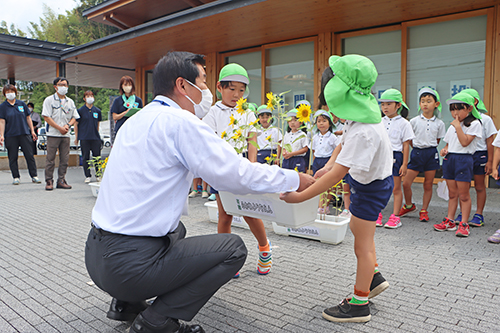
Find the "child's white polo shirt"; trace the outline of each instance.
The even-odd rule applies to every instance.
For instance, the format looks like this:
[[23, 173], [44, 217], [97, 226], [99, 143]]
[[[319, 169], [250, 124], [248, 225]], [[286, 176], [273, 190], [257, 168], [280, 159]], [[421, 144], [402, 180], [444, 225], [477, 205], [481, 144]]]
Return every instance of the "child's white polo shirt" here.
[[482, 133], [482, 137], [481, 139], [477, 141], [477, 146], [476, 151], [487, 151], [486, 139], [496, 134], [497, 130], [493, 121], [488, 115], [483, 114], [481, 115]]
[[461, 122], [460, 124], [464, 134], [469, 135], [476, 136], [467, 147], [463, 147], [459, 141], [457, 136], [455, 127], [451, 126], [449, 127], [443, 140], [448, 144], [448, 152], [451, 153], [468, 154], [472, 154], [476, 151], [477, 143], [482, 137], [482, 128], [481, 124], [478, 120], [474, 120], [468, 128]]
[[[290, 132], [285, 133], [282, 143], [282, 147], [286, 144], [290, 144], [292, 147], [292, 152], [294, 152], [303, 148], [309, 145], [309, 139], [308, 139], [306, 134], [302, 130], [298, 130], [298, 131], [294, 133]], [[306, 152], [302, 154], [295, 156], [305, 156]]]
[[314, 156], [320, 158], [326, 157], [330, 157], [336, 147], [340, 142], [341, 139], [328, 130], [324, 135], [319, 132], [314, 135], [312, 142], [309, 146], [314, 152]]
[[497, 133], [497, 135], [494, 140], [492, 144], [493, 146], [498, 147], [500, 148], [500, 129]]
[[438, 147], [438, 139], [443, 139], [446, 133], [445, 125], [443, 121], [435, 116], [429, 119], [420, 114], [410, 120], [413, 132], [414, 132], [413, 147], [422, 149], [432, 147]]
[[368, 184], [376, 180], [382, 180], [392, 175], [393, 161], [393, 151], [390, 140], [383, 123], [373, 124], [360, 123], [347, 120], [343, 129], [344, 133], [341, 139], [342, 148], [336, 160], [337, 163], [346, 167], [350, 168], [349, 173], [353, 179], [362, 184]]
[[261, 134], [257, 137], [258, 149], [259, 150], [267, 149], [271, 149], [275, 150], [278, 146], [280, 141], [282, 141], [283, 136], [278, 128], [273, 126], [271, 126], [266, 129], [261, 129]]
[[401, 152], [403, 149], [403, 143], [414, 138], [414, 134], [412, 128], [410, 124], [406, 119], [399, 115], [393, 118], [390, 118], [386, 116], [382, 118], [382, 122], [389, 136], [392, 146], [393, 151]]

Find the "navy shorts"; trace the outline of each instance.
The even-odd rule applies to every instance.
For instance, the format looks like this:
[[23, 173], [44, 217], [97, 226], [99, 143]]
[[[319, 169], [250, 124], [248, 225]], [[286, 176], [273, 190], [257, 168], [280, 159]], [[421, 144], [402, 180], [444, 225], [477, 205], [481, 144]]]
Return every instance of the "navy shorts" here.
[[299, 172], [305, 172], [306, 168], [306, 161], [304, 157], [305, 156], [294, 156], [288, 159], [283, 159], [282, 168], [294, 170], [296, 167]]
[[443, 179], [467, 182], [471, 182], [473, 175], [473, 158], [471, 154], [464, 154], [450, 153], [446, 155], [443, 161]]
[[485, 166], [488, 160], [488, 152], [486, 151], [477, 151], [472, 155], [473, 157], [473, 174], [476, 175], [484, 175], [486, 174], [485, 170]]
[[436, 147], [429, 147], [427, 148], [413, 148], [410, 157], [410, 161], [408, 165], [408, 169], [420, 172], [430, 171], [434, 170], [438, 170], [440, 166], [439, 163], [439, 157], [438, 152]]
[[[500, 185], [500, 179], [498, 180], [496, 180], [496, 184], [499, 185]], [[499, 164], [498, 171], [500, 175], [500, 166]]]
[[312, 165], [313, 176], [317, 171], [325, 166], [325, 164], [329, 161], [330, 157], [315, 157], [315, 158]]
[[368, 184], [362, 184], [353, 179], [348, 173], [347, 175], [347, 182], [350, 186], [351, 195], [350, 198], [351, 201], [349, 209], [352, 214], [353, 215], [361, 219], [369, 221], [376, 221], [380, 212], [385, 208], [392, 194], [394, 186], [393, 176], [390, 176], [382, 180], [376, 180]]
[[399, 172], [403, 162], [403, 153], [401, 152], [393, 151], [393, 171], [392, 175], [400, 177]]
[[271, 156], [272, 150], [270, 149], [267, 149], [263, 150], [259, 150], [257, 153], [257, 162], [263, 164], [268, 164], [268, 161], [266, 161], [266, 158]]

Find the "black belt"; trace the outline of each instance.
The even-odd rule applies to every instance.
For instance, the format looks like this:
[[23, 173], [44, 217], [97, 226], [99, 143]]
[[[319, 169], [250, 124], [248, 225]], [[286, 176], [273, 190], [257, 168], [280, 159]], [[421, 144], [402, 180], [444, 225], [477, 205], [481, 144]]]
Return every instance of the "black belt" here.
[[103, 236], [116, 235], [115, 233], [109, 232], [102, 229], [97, 228], [92, 222], [91, 225], [94, 232], [100, 236]]

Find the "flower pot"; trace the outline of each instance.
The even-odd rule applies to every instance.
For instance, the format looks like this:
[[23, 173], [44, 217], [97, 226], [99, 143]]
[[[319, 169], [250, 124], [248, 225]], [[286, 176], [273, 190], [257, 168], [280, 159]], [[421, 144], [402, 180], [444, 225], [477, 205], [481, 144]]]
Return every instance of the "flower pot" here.
[[[211, 222], [218, 223], [218, 211], [217, 202], [213, 201], [203, 204], [208, 208], [209, 218]], [[233, 217], [231, 225], [237, 227], [247, 229], [249, 229], [248, 225], [241, 216], [233, 215]]]
[[324, 216], [326, 220], [321, 220], [319, 213], [316, 220], [312, 223], [306, 226], [298, 228], [293, 228], [280, 226], [274, 222], [272, 223], [274, 232], [280, 235], [293, 236], [310, 239], [318, 240], [324, 243], [335, 244], [339, 244], [344, 240], [348, 225], [350, 221], [350, 218], [342, 218], [338, 216], [328, 215]]
[[89, 183], [90, 188], [91, 186], [92, 195], [95, 197], [97, 197], [99, 192], [100, 184], [100, 182], [93, 182]]
[[274, 222], [285, 227], [298, 228], [314, 222], [317, 216], [317, 209], [319, 201], [319, 196], [301, 203], [293, 204], [289, 204], [279, 199], [279, 193], [256, 194], [238, 195], [221, 191], [219, 194], [223, 205], [226, 212], [233, 215], [244, 216], [248, 216]]

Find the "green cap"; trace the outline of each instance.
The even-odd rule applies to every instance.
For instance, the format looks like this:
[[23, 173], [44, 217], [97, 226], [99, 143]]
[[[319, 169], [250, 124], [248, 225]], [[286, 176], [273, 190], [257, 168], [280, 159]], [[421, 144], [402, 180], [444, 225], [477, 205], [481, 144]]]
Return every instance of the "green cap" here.
[[472, 106], [472, 115], [477, 119], [481, 119], [481, 116], [474, 104], [475, 100], [474, 97], [467, 93], [463, 91], [461, 91], [455, 95], [451, 98], [447, 100], [446, 101], [448, 105], [452, 104], [463, 103], [467, 104], [471, 106]]
[[267, 109], [267, 104], [266, 104], [259, 106], [257, 109], [257, 115], [263, 114], [264, 113], [268, 113], [272, 115], [272, 109], [271, 111], [268, 107]]
[[392, 88], [385, 91], [384, 91], [379, 99], [379, 102], [394, 102], [401, 103], [402, 106], [397, 110], [397, 111], [399, 115], [404, 107], [409, 113], [409, 109], [408, 107], [403, 100], [401, 92], [396, 89]]
[[258, 111], [257, 110], [257, 104], [255, 103], [248, 103], [248, 109], [254, 112]]
[[333, 124], [333, 118], [331, 113], [327, 111], [323, 110], [319, 109], [321, 110], [316, 111], [314, 115], [314, 121], [316, 121], [316, 118], [321, 115], [323, 115], [330, 119]]
[[477, 104], [476, 107], [478, 111], [482, 113], [486, 113], [488, 112], [483, 102], [480, 98], [479, 94], [475, 89], [469, 88], [471, 89], [467, 89], [460, 91], [466, 93], [467, 93], [473, 97], [477, 100]]
[[[221, 70], [219, 74], [219, 82], [225, 81], [229, 81], [240, 82], [246, 85], [246, 90], [243, 96], [245, 99], [249, 94], [249, 88], [248, 86], [250, 82], [248, 74], [244, 67], [235, 63], [231, 63], [224, 66]], [[217, 90], [217, 96], [220, 100], [221, 94]]]
[[354, 54], [341, 57], [333, 56], [329, 57], [329, 64], [335, 76], [326, 84], [324, 91], [325, 99], [330, 110], [334, 114], [339, 118], [364, 123], [381, 123], [381, 113], [376, 99], [370, 91], [377, 78], [378, 74], [374, 64], [371, 60], [363, 56]]
[[295, 104], [295, 108], [298, 108], [299, 106], [299, 105], [303, 104], [307, 106], [311, 107], [311, 103], [309, 101], [305, 100], [301, 100], [299, 101]]
[[286, 115], [288, 117], [296, 117], [298, 112], [297, 109], [293, 109], [289, 111], [288, 111]]
[[[420, 89], [418, 93], [419, 107], [418, 111], [420, 111], [420, 99], [422, 95], [426, 93], [434, 95], [436, 97], [436, 101], [439, 102], [440, 102], [440, 96], [439, 95], [437, 91], [432, 88], [428, 87], [424, 87]], [[440, 104], [437, 108], [440, 113], [442, 109], [442, 104], [441, 103]]]

